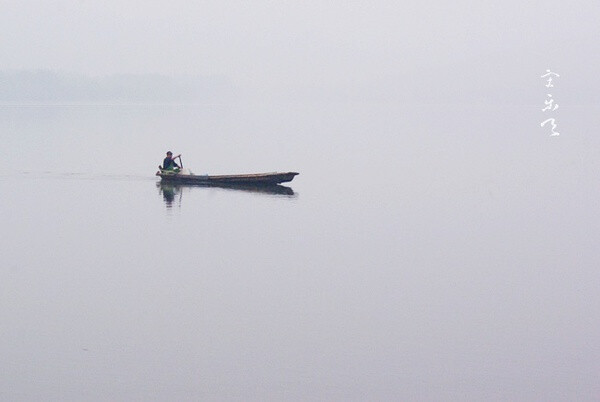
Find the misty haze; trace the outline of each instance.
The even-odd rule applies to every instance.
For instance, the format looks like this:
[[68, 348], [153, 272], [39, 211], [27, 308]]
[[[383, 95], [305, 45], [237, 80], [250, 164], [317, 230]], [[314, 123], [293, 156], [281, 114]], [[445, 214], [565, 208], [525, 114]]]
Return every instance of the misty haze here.
[[[596, 130], [600, 99], [597, 45], [600, 2], [486, 3], [428, 1], [412, 4], [393, 2], [200, 2], [33, 1], [0, 4], [0, 132], [5, 170], [0, 174], [2, 238], [0, 243], [1, 401], [249, 400], [254, 401], [520, 400], [546, 401], [597, 400], [600, 390], [600, 332], [598, 191], [600, 136]], [[299, 171], [294, 179], [279, 186], [192, 186], [155, 177], [167, 150], [181, 156], [176, 162], [199, 176]]]

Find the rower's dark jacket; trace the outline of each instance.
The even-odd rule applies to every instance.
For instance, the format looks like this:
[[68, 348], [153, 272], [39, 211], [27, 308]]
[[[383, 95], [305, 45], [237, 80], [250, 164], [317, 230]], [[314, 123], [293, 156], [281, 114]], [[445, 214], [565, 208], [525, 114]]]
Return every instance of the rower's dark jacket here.
[[174, 160], [170, 157], [166, 157], [163, 162], [163, 169], [176, 168], [174, 167], [179, 168], [179, 167]]

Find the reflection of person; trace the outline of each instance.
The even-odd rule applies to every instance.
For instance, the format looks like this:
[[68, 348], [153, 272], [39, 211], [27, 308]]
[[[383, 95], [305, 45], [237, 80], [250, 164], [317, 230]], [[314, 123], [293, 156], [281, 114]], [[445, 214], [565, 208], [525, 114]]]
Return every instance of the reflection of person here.
[[165, 159], [163, 161], [163, 167], [162, 167], [164, 170], [178, 168], [180, 167], [174, 160], [181, 156], [181, 154], [177, 155], [178, 156], [173, 157], [171, 151], [168, 151], [166, 155], [167, 155]]
[[171, 208], [173, 202], [175, 198], [175, 190], [173, 187], [169, 186], [161, 186], [162, 194], [164, 199], [165, 205], [166, 203], [167, 208]]

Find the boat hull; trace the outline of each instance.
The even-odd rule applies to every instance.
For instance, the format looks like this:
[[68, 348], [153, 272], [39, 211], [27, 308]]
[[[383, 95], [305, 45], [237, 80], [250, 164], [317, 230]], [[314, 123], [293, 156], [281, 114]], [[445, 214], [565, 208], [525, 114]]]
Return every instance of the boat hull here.
[[185, 175], [162, 170], [155, 174], [160, 177], [162, 181], [167, 182], [187, 184], [212, 185], [274, 185], [291, 181], [298, 173], [294, 172], [278, 173], [245, 174], [237, 175]]

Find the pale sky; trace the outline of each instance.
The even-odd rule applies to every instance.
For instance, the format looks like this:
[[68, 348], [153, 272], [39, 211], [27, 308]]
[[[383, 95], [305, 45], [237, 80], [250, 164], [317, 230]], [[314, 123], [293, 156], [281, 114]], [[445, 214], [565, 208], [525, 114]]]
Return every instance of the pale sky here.
[[0, 6], [0, 69], [52, 69], [96, 75], [124, 73], [195, 74], [220, 74], [239, 84], [256, 88], [300, 86], [321, 86], [398, 87], [419, 81], [423, 87], [428, 81], [438, 86], [450, 81], [483, 85], [488, 81], [511, 77], [529, 82], [537, 72], [552, 68], [578, 80], [580, 84], [599, 82], [594, 76], [598, 64], [597, 41], [600, 36], [600, 3], [596, 1], [565, 2], [556, 0], [527, 2], [512, 0], [500, 2], [440, 1], [403, 2], [397, 1], [290, 1], [125, 1], [106, 0], [102, 2], [63, 0], [59, 1], [3, 1]]

